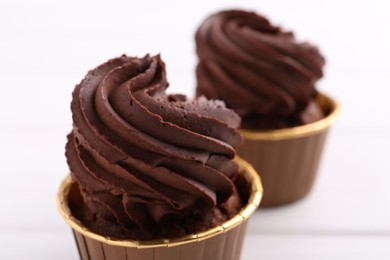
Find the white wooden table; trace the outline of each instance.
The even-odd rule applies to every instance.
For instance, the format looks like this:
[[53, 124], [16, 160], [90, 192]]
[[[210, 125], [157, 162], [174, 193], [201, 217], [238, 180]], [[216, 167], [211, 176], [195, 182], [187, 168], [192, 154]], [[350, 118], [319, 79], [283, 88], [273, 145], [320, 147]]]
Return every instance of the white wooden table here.
[[202, 4], [184, 1], [128, 2], [106, 3], [67, 1], [60, 3], [41, 0], [0, 2], [0, 202], [0, 259], [48, 259], [77, 259], [77, 253], [71, 232], [56, 210], [55, 197], [59, 183], [68, 172], [64, 154], [65, 136], [71, 128], [70, 99], [72, 90], [90, 68], [110, 58], [123, 53], [140, 56], [148, 52], [155, 53], [161, 52], [166, 63], [172, 92], [193, 93], [195, 56], [192, 38], [197, 24], [212, 11], [231, 6], [251, 8], [265, 13], [275, 21], [299, 32], [298, 37], [318, 43], [328, 59], [325, 79], [320, 82], [319, 88], [337, 98], [343, 106], [342, 116], [330, 133], [316, 183], [310, 195], [298, 202], [288, 206], [257, 211], [250, 221], [242, 255], [243, 260], [271, 259], [390, 259], [390, 40], [388, 7], [384, 1], [356, 1], [331, 3], [299, 0], [289, 4], [280, 0], [261, 3], [248, 3], [221, 0]]

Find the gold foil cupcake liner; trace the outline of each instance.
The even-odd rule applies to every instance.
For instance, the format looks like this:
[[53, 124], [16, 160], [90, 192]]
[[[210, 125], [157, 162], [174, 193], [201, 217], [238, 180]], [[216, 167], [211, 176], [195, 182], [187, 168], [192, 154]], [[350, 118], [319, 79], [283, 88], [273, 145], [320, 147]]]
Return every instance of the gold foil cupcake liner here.
[[320, 120], [313, 123], [301, 126], [277, 130], [263, 131], [253, 131], [242, 129], [240, 131], [244, 137], [244, 142], [237, 150], [238, 155], [246, 160], [259, 172], [261, 172], [262, 182], [265, 192], [261, 206], [277, 206], [293, 202], [303, 197], [310, 191], [315, 179], [326, 138], [328, 130], [340, 114], [340, 106], [332, 99], [326, 95], [319, 93], [317, 101], [327, 116]]
[[[169, 239], [159, 239], [144, 241], [116, 239], [98, 234], [88, 229], [79, 221], [73, 217], [67, 203], [67, 197], [73, 182], [70, 176], [66, 177], [60, 187], [57, 197], [57, 203], [59, 211], [66, 222], [70, 225], [74, 232], [80, 255], [84, 259], [139, 259], [134, 255], [140, 255], [140, 259], [209, 259], [211, 253], [203, 252], [202, 254], [210, 255], [205, 258], [195, 258], [196, 252], [184, 258], [185, 252], [191, 252], [194, 244], [202, 244], [201, 249], [207, 251], [207, 247], [203, 244], [216, 243], [212, 248], [218, 246], [221, 242], [228, 243], [233, 243], [228, 250], [232, 251], [228, 259], [238, 259], [245, 230], [246, 221], [259, 205], [262, 197], [263, 191], [259, 176], [252, 166], [240, 158], [236, 158], [245, 181], [250, 188], [248, 192], [249, 196], [247, 204], [234, 217], [215, 227], [205, 231], [177, 238]], [[174, 248], [168, 251], [167, 258], [161, 257], [155, 257], [151, 258], [147, 255], [151, 254], [149, 249], [153, 250], [153, 255], [157, 252], [165, 252], [163, 248]], [[178, 249], [182, 258], [174, 258], [173, 256]], [[212, 256], [213, 259], [221, 259], [226, 258], [225, 253], [220, 253], [223, 258], [219, 258], [215, 255]], [[114, 258], [105, 256], [112, 253], [115, 257]], [[126, 248], [126, 250], [117, 250], [119, 247]], [[126, 257], [119, 257], [119, 255], [126, 255]], [[224, 237], [219, 235], [230, 234]], [[90, 255], [96, 254], [96, 258]], [[132, 255], [129, 258], [128, 254]]]
[[329, 114], [325, 117], [315, 122], [309, 124], [293, 127], [281, 129], [273, 130], [266, 130], [260, 131], [244, 129], [240, 129], [240, 132], [246, 140], [274, 140], [289, 139], [298, 138], [306, 136], [315, 134], [323, 131], [328, 128], [336, 121], [340, 114], [340, 105], [334, 100], [328, 96], [320, 92], [317, 96], [317, 102], [324, 111]]

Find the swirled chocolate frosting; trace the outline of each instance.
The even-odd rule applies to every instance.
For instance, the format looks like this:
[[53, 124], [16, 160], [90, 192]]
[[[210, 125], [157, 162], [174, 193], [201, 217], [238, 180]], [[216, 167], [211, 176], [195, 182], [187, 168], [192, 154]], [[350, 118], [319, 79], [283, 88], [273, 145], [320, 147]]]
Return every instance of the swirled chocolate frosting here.
[[237, 164], [232, 160], [235, 155], [235, 148], [241, 143], [241, 136], [236, 130], [240, 123], [240, 118], [231, 109], [226, 109], [223, 102], [207, 100], [203, 97], [191, 101], [182, 95], [166, 95], [167, 82], [164, 64], [159, 56], [139, 58], [122, 56], [111, 60], [90, 71], [74, 91], [71, 106], [73, 117], [73, 130], [69, 136], [66, 148], [66, 155], [72, 178], [78, 185], [84, 203], [71, 202], [72, 213], [90, 229], [108, 236], [132, 239], [149, 239], [178, 236], [207, 229], [220, 223], [238, 212], [241, 203], [233, 182], [238, 170]]
[[223, 11], [210, 16], [200, 26], [196, 34], [196, 49], [199, 60], [197, 68], [197, 95], [204, 95], [209, 98], [224, 100], [227, 107], [233, 108], [242, 118], [243, 128], [270, 129], [281, 128], [310, 123], [323, 117], [322, 111], [314, 100], [317, 94], [315, 87], [317, 80], [323, 76], [322, 70], [325, 60], [316, 47], [306, 43], [297, 42], [292, 32], [284, 31], [279, 27], [273, 25], [264, 17], [252, 12], [233, 10], [231, 11]]

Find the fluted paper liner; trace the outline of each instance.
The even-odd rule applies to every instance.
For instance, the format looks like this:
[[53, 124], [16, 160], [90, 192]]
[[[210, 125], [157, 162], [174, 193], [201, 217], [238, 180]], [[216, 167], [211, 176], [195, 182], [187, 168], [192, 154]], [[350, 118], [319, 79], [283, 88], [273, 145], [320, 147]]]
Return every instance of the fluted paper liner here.
[[262, 187], [259, 176], [255, 170], [246, 162], [239, 158], [235, 160], [239, 163], [242, 182], [240, 186], [245, 186], [245, 190], [241, 191], [239, 190], [240, 194], [248, 197], [247, 203], [237, 215], [223, 223], [211, 229], [194, 234], [172, 239], [161, 239], [145, 241], [129, 240], [123, 240], [107, 237], [93, 232], [87, 229], [83, 224], [73, 217], [69, 208], [67, 197], [73, 183], [70, 175], [62, 182], [57, 197], [57, 202], [59, 210], [64, 219], [72, 227], [81, 260], [150, 260], [237, 260], [239, 259], [245, 232], [247, 221], [251, 214], [256, 210], [260, 203], [262, 196]]
[[240, 130], [244, 137], [244, 142], [238, 149], [238, 155], [250, 163], [257, 171], [261, 173], [262, 182], [264, 189], [264, 195], [261, 206], [276, 206], [293, 202], [305, 196], [310, 190], [314, 182], [328, 131], [330, 127], [335, 121], [339, 114], [339, 105], [330, 97], [320, 93], [316, 100], [327, 116], [320, 120], [312, 123], [301, 126], [277, 130], [261, 131]]

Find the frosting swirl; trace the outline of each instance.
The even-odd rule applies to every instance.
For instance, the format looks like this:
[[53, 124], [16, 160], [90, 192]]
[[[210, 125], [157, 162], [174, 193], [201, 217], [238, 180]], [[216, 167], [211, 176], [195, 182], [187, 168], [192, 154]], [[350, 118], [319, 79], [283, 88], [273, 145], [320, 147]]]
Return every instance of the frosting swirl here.
[[179, 225], [187, 225], [185, 233], [201, 228], [192, 223], [210, 217], [217, 211], [222, 221], [238, 211], [239, 203], [232, 180], [237, 172], [237, 166], [233, 160], [235, 149], [241, 142], [241, 137], [236, 129], [240, 123], [240, 118], [220, 101], [209, 101], [202, 97], [190, 102], [184, 95], [167, 95], [165, 91], [168, 86], [164, 65], [159, 56], [139, 58], [121, 56], [105, 63], [88, 73], [82, 82], [75, 88], [71, 105], [73, 117], [73, 130], [69, 136], [66, 148], [66, 155], [73, 179], [77, 182], [84, 200], [85, 207], [75, 214], [90, 228], [111, 236], [141, 239], [147, 239], [165, 236], [177, 235], [177, 229], [184, 229]]
[[315, 84], [317, 80], [323, 76], [322, 69], [325, 62], [317, 48], [307, 43], [298, 43], [293, 34], [273, 25], [264, 17], [251, 12], [232, 10], [230, 11], [223, 11], [210, 16], [200, 26], [196, 34], [196, 49], [199, 59], [197, 70], [197, 95], [204, 95], [209, 98], [225, 100], [227, 106], [234, 109], [243, 119], [243, 124], [248, 119], [264, 120], [264, 128], [283, 127], [296, 124], [302, 124], [317, 120], [322, 117], [321, 111], [312, 102], [316, 95]]

